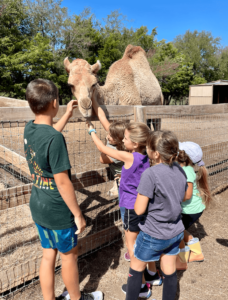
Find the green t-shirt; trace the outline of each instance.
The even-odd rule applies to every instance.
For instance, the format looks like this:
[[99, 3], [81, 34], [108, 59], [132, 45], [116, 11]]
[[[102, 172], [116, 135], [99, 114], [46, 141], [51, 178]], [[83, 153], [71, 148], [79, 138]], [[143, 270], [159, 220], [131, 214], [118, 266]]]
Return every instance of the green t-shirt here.
[[25, 154], [33, 180], [33, 185], [30, 200], [30, 207], [33, 219], [36, 223], [49, 229], [53, 229], [57, 230], [69, 228], [74, 226], [74, 217], [58, 191], [53, 175], [68, 170], [69, 178], [71, 178], [71, 174], [70, 170], [71, 168], [66, 145], [65, 140], [62, 134], [54, 129], [52, 126], [46, 125], [35, 124], [31, 120], [26, 126], [24, 132], [24, 148]]
[[193, 191], [192, 198], [188, 200], [187, 200], [181, 204], [182, 208], [182, 213], [185, 214], [196, 214], [201, 212], [205, 209], [205, 205], [203, 204], [202, 199], [199, 192], [197, 188], [196, 179], [196, 175], [194, 170], [193, 167], [189, 166], [185, 166], [187, 167], [183, 167], [187, 177], [187, 182], [193, 183]]

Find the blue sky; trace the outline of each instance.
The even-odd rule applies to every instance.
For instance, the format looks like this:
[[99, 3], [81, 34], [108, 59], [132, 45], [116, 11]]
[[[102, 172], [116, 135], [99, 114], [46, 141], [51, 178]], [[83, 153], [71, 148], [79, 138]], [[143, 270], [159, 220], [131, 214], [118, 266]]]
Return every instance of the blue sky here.
[[157, 39], [159, 40], [164, 39], [171, 42], [178, 34], [184, 34], [187, 30], [210, 31], [214, 37], [221, 37], [221, 42], [222, 46], [228, 46], [228, 0], [218, 0], [214, 1], [196, 0], [189, 1], [183, 0], [176, 0], [150, 1], [146, 0], [142, 1], [128, 0], [116, 0], [112, 1], [108, 0], [99, 0], [95, 1], [89, 0], [82, 1], [72, 0], [63, 0], [62, 6], [66, 6], [69, 10], [70, 14], [78, 14], [82, 12], [85, 7], [90, 7], [92, 11], [96, 16], [98, 20], [101, 20], [107, 16], [111, 11], [119, 9], [131, 22], [126, 25], [129, 27], [138, 28], [143, 25], [148, 27], [150, 31], [155, 27], [157, 27], [158, 34]]

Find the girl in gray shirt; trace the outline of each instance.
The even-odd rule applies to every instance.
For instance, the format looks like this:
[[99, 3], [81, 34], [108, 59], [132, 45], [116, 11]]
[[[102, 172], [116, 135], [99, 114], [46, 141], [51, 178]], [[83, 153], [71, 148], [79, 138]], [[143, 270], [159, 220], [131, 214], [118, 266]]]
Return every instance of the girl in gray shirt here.
[[158, 131], [151, 132], [147, 142], [147, 152], [150, 159], [152, 160], [155, 165], [145, 170], [141, 177], [140, 183], [137, 190], [138, 194], [134, 208], [137, 215], [147, 214], [144, 221], [139, 224], [141, 231], [137, 237], [135, 245], [134, 256], [131, 262], [126, 290], [126, 300], [137, 300], [140, 291], [143, 287], [141, 280], [144, 273], [146, 283], [151, 283], [153, 278], [146, 268], [147, 263], [149, 263], [149, 270], [152, 269], [152, 264], [160, 259], [161, 272], [163, 276], [163, 300], [174, 300], [175, 298], [177, 287], [176, 258], [179, 253], [179, 246], [184, 234], [184, 227], [181, 218], [182, 209], [181, 204], [184, 198], [187, 187], [187, 182], [185, 173], [181, 167], [175, 161], [177, 157], [179, 148], [177, 137], [170, 131]]

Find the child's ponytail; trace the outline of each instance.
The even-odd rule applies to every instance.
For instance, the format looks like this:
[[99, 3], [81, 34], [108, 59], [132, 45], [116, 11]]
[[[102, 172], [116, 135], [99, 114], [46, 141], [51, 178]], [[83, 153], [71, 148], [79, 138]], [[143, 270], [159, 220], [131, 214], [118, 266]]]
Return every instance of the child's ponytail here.
[[168, 162], [169, 166], [172, 166], [173, 164], [177, 159], [178, 154], [176, 153], [174, 153], [170, 158]]
[[197, 175], [196, 181], [198, 189], [201, 195], [200, 195], [203, 199], [203, 201], [206, 207], [208, 207], [212, 200], [212, 195], [209, 187], [208, 180], [208, 172], [205, 166], [200, 166], [198, 170]]
[[180, 164], [185, 164], [185, 166], [193, 166], [193, 163], [189, 157], [184, 150], [179, 150], [179, 152], [177, 158], [177, 162]]

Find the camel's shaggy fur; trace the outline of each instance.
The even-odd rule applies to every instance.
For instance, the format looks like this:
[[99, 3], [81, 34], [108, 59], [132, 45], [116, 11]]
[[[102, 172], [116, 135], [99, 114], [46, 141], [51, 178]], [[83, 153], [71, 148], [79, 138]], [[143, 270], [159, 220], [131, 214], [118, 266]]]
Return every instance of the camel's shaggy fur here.
[[87, 117], [91, 116], [92, 110], [91, 100], [92, 96], [96, 98], [99, 104], [116, 105], [161, 105], [163, 101], [162, 92], [158, 81], [152, 72], [146, 57], [146, 53], [141, 47], [137, 46], [128, 45], [123, 56], [123, 58], [113, 63], [109, 70], [106, 80], [105, 85], [101, 87], [97, 83], [96, 73], [100, 70], [101, 66], [99, 61], [95, 64], [91, 66], [85, 60], [77, 59], [70, 63], [67, 57], [64, 61], [65, 68], [69, 74], [68, 82], [72, 89], [74, 95], [78, 101], [79, 105], [79, 109], [83, 116]]

